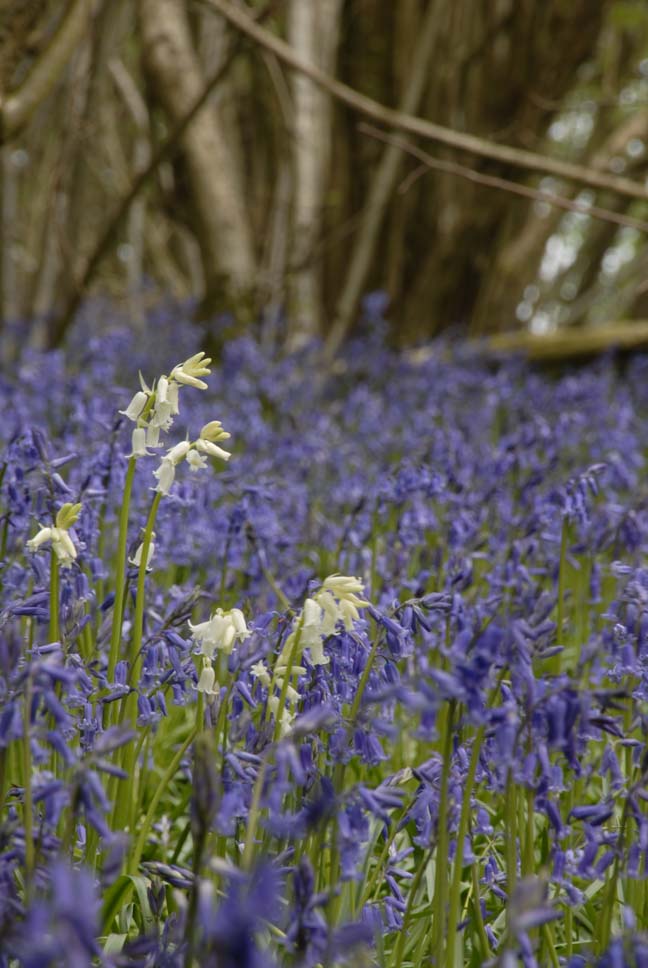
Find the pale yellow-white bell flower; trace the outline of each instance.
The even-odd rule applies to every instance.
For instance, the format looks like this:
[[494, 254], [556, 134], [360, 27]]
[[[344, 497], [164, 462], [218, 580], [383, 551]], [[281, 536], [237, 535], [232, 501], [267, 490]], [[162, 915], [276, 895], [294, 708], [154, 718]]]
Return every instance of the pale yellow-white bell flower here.
[[137, 421], [145, 407], [148, 399], [148, 394], [142, 390], [135, 393], [126, 409], [118, 412], [134, 422], [138, 422]]
[[186, 440], [180, 442], [168, 450], [163, 460], [169, 460], [175, 467], [188, 455], [191, 446], [190, 442]]
[[216, 457], [224, 461], [229, 461], [231, 454], [220, 447], [217, 444], [199, 437], [195, 444], [196, 449], [201, 452], [213, 457]]
[[207, 621], [194, 625], [189, 621], [189, 625], [194, 641], [198, 643], [203, 654], [211, 659], [216, 651], [220, 651], [228, 655], [232, 652], [236, 641], [242, 641], [250, 636], [251, 632], [247, 628], [243, 614], [239, 609], [233, 609], [226, 611], [218, 608]]
[[169, 460], [163, 457], [157, 469], [153, 472], [153, 476], [157, 479], [157, 484], [154, 490], [167, 497], [175, 478], [175, 465]]
[[[152, 532], [147, 555], [146, 568], [148, 569], [149, 567], [155, 552], [155, 532]], [[140, 543], [133, 557], [129, 558], [129, 562], [136, 567], [140, 567], [143, 550], [143, 543]]]
[[27, 548], [32, 551], [36, 551], [41, 546], [50, 542], [58, 562], [63, 566], [69, 566], [77, 557], [77, 550], [67, 530], [74, 525], [78, 519], [82, 507], [80, 503], [74, 504], [67, 502], [59, 509], [56, 516], [54, 527], [42, 527], [33, 538], [27, 541]]
[[147, 430], [143, 427], [137, 427], [133, 430], [132, 437], [131, 452], [130, 456], [138, 458], [147, 456], [151, 456], [151, 452], [147, 448], [148, 441], [147, 438]]
[[182, 363], [172, 369], [169, 379], [178, 383], [194, 387], [200, 389], [207, 389], [207, 384], [198, 377], [210, 375], [209, 365], [212, 359], [205, 356], [204, 352], [199, 352]]
[[191, 449], [188, 453], [186, 459], [192, 472], [197, 472], [206, 467], [207, 463], [206, 455], [198, 453], [195, 449]]
[[203, 665], [197, 686], [197, 690], [211, 697], [217, 696], [219, 692], [219, 688], [216, 682], [215, 673], [211, 662], [204, 661]]

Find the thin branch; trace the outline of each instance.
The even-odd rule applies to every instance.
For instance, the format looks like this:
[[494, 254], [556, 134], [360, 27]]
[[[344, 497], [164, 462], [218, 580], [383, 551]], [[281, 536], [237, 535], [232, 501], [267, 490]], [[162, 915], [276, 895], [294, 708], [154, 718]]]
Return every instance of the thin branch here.
[[71, 0], [60, 24], [48, 46], [38, 59], [25, 79], [19, 87], [4, 98], [0, 95], [0, 143], [5, 143], [15, 136], [28, 121], [53, 88], [68, 62], [88, 23], [92, 10], [92, 0]]
[[[648, 222], [601, 207], [584, 203], [545, 191], [532, 188], [504, 178], [484, 174], [463, 165], [433, 157], [404, 138], [390, 135], [366, 123], [360, 123], [358, 130], [382, 142], [394, 145], [421, 162], [424, 168], [436, 170], [463, 178], [477, 184], [500, 190], [562, 209], [579, 213], [603, 221], [625, 227], [629, 227], [648, 234]], [[411, 181], [402, 183], [410, 187]], [[417, 168], [415, 174], [420, 174], [421, 169]]]
[[[201, 93], [184, 116], [175, 126], [167, 138], [157, 149], [146, 166], [135, 176], [131, 185], [118, 204], [116, 210], [103, 231], [86, 263], [84, 270], [74, 284], [69, 298], [61, 313], [52, 320], [49, 335], [50, 345], [58, 345], [77, 311], [87, 288], [102, 261], [111, 250], [116, 241], [124, 219], [128, 213], [133, 202], [157, 170], [165, 161], [173, 156], [183, 135], [210, 96], [213, 90], [226, 75], [240, 51], [240, 43], [234, 42], [221, 66], [207, 81]], [[269, 16], [276, 5], [277, 0], [270, 0], [257, 16], [259, 22]]]
[[273, 53], [291, 68], [300, 72], [325, 89], [335, 98], [377, 122], [447, 146], [523, 170], [540, 172], [632, 198], [648, 200], [648, 188], [633, 180], [600, 172], [593, 169], [511, 146], [496, 144], [478, 136], [460, 132], [390, 108], [362, 94], [298, 57], [290, 46], [253, 20], [249, 14], [228, 0], [201, 0], [225, 17], [243, 33]]

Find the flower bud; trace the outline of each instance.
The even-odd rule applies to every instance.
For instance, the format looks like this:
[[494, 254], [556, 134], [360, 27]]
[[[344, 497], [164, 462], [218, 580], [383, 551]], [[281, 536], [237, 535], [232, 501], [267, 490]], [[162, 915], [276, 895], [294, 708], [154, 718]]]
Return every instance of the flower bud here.
[[71, 504], [73, 503], [64, 503], [57, 513], [55, 521], [56, 527], [67, 530], [77, 521], [82, 507], [81, 503]]

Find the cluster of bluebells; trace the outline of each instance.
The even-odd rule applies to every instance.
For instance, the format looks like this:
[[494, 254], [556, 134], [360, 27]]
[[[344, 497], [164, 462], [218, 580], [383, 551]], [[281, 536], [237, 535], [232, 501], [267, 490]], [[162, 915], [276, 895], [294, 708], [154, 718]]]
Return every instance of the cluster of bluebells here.
[[[160, 319], [151, 320], [157, 339], [137, 341], [122, 331], [77, 340], [83, 354], [25, 355], [14, 380], [0, 383], [6, 418], [0, 431], [0, 966], [273, 966], [445, 964], [606, 966], [645, 963], [648, 943], [640, 928], [648, 922], [648, 570], [648, 506], [643, 492], [648, 435], [647, 359], [628, 361], [622, 379], [611, 359], [553, 378], [514, 362], [489, 364], [438, 343], [430, 357], [397, 357], [368, 336], [325, 381], [308, 354], [275, 359], [250, 338], [229, 344], [219, 367], [192, 349], [192, 328], [175, 325], [171, 347]], [[129, 398], [120, 381], [138, 370], [164, 374]], [[185, 362], [167, 369], [179, 346], [188, 346]], [[48, 407], [39, 391], [47, 371]]]

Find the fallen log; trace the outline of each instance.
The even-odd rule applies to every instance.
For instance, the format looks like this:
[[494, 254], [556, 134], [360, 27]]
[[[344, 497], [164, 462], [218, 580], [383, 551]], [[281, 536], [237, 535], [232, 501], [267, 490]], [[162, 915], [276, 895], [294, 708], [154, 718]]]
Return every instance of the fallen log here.
[[608, 322], [604, 325], [565, 329], [545, 334], [536, 334], [526, 331], [515, 331], [496, 334], [479, 341], [480, 345], [490, 355], [523, 355], [533, 360], [546, 361], [558, 361], [595, 355], [611, 350], [628, 350], [648, 347], [648, 320]]

